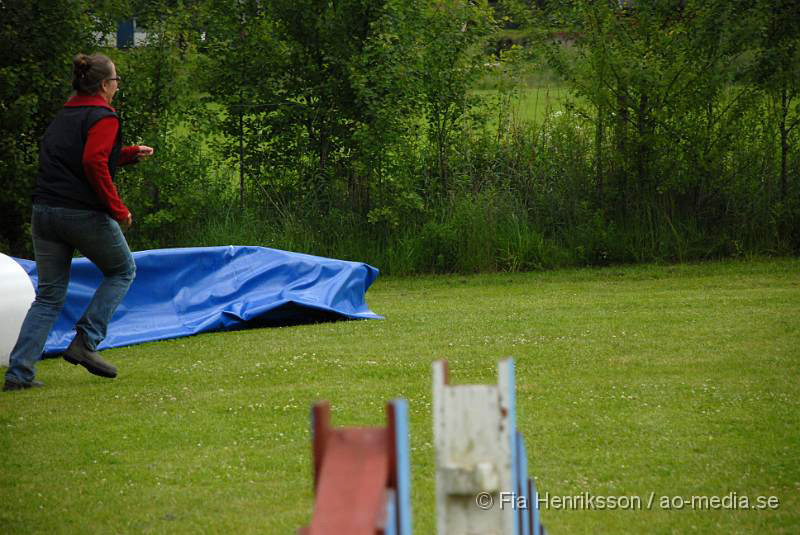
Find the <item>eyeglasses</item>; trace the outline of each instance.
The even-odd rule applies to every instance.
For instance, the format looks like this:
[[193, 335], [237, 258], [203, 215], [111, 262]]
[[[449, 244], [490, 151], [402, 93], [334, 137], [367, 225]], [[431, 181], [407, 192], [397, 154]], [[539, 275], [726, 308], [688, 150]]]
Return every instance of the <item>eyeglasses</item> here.
[[122, 78], [118, 76], [116, 77], [105, 79], [108, 81], [116, 81], [119, 83], [121, 83]]

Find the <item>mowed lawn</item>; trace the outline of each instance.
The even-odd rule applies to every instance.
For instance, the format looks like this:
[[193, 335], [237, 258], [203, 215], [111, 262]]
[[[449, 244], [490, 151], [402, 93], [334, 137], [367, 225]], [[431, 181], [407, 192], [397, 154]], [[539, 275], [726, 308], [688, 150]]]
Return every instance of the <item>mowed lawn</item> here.
[[[434, 456], [431, 423], [431, 361], [448, 359], [453, 383], [495, 383], [497, 360], [512, 355], [517, 361], [517, 416], [540, 492], [556, 504], [541, 513], [549, 533], [797, 533], [800, 514], [800, 259], [717, 262], [692, 265], [623, 267], [533, 273], [378, 279], [366, 297], [372, 309], [387, 318], [381, 321], [353, 321], [218, 333], [112, 350], [103, 353], [121, 369], [116, 381], [95, 377], [60, 360], [48, 359], [37, 368], [46, 388], [0, 394], [0, 533], [246, 533], [291, 534], [310, 519], [313, 501], [308, 408], [318, 399], [331, 401], [335, 426], [384, 425], [384, 401], [401, 396], [410, 404], [414, 534], [434, 534]], [[664, 503], [696, 496], [741, 501], [775, 496], [779, 506], [765, 510], [664, 508]], [[559, 508], [555, 497], [641, 497], [642, 507], [637, 509]]]

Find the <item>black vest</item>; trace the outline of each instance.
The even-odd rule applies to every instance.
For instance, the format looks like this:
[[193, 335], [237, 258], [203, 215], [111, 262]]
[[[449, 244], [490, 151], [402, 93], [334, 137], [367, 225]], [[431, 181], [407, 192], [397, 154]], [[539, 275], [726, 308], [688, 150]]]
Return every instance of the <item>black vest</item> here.
[[[107, 108], [95, 106], [62, 108], [46, 131], [41, 144], [39, 163], [39, 170], [33, 195], [33, 202], [53, 206], [86, 209], [108, 212], [107, 204], [97, 196], [84, 172], [82, 158], [89, 130], [98, 120], [107, 117], [116, 117], [115, 113]], [[114, 178], [122, 145], [121, 124], [108, 162], [109, 174]]]

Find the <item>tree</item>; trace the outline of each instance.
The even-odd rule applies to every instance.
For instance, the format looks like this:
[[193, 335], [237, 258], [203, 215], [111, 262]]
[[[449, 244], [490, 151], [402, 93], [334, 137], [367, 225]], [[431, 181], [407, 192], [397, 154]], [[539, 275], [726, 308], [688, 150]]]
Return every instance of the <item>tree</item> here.
[[[678, 208], [695, 214], [716, 190], [714, 185], [729, 140], [750, 88], [731, 85], [749, 42], [745, 38], [748, 12], [743, 3], [716, 0], [708, 2], [628, 2], [624, 8], [615, 2], [576, 2], [565, 18], [580, 21], [573, 31], [577, 38], [575, 51], [554, 45], [551, 57], [555, 66], [593, 108], [587, 115], [596, 125], [597, 190], [610, 196], [617, 216], [629, 221], [637, 220], [651, 226], [656, 219], [674, 217]], [[612, 140], [606, 144], [606, 132], [609, 128]], [[608, 146], [610, 158], [603, 157]]]
[[387, 157], [418, 124], [418, 120], [428, 113], [441, 149], [440, 169], [444, 169], [444, 151], [458, 115], [463, 111], [465, 95], [476, 69], [465, 58], [486, 24], [475, 14], [487, 12], [486, 5], [447, 0], [430, 6], [420, 2], [395, 0], [278, 0], [269, 3], [239, 2], [233, 11], [224, 4], [212, 4], [209, 54], [214, 64], [206, 85], [214, 100], [224, 103], [228, 112], [223, 128], [241, 144], [229, 146], [229, 155], [239, 154], [246, 175], [278, 211], [284, 210], [288, 200], [307, 202], [321, 212], [347, 207], [362, 218], [399, 220], [384, 210], [387, 196], [396, 194], [414, 204], [412, 186], [394, 181]]
[[305, 199], [321, 204], [320, 209], [332, 206], [338, 177], [347, 174], [358, 124], [364, 122], [366, 112], [353, 85], [353, 63], [364, 48], [374, 22], [380, 18], [385, 2], [352, 0], [333, 2], [317, 0], [294, 1], [278, 0], [269, 3], [239, 2], [232, 11], [226, 3], [212, 4], [213, 22], [209, 32], [211, 41], [208, 51], [214, 65], [206, 84], [213, 98], [227, 107], [227, 117], [223, 126], [227, 133], [241, 142], [228, 148], [232, 155], [237, 153], [243, 166], [242, 172], [267, 196], [272, 198], [272, 206], [280, 210], [285, 201], [275, 200], [275, 195], [301, 193]]
[[103, 13], [91, 12], [89, 3], [66, 0], [56, 0], [45, 2], [32, 2], [28, 0], [3, 0], [0, 4], [0, 175], [3, 193], [0, 197], [0, 251], [15, 255], [30, 256], [29, 222], [31, 201], [30, 197], [38, 163], [38, 144], [49, 122], [71, 93], [72, 59], [76, 53], [91, 51], [98, 45], [96, 36], [109, 28], [110, 21]]
[[777, 120], [777, 131], [780, 141], [780, 200], [786, 201], [789, 193], [788, 164], [791, 139], [800, 121], [800, 4], [791, 0], [758, 1], [759, 28], [757, 58], [755, 65], [755, 82], [769, 97], [776, 112]]
[[440, 192], [449, 193], [449, 170], [447, 164], [454, 141], [453, 137], [459, 130], [460, 122], [468, 109], [467, 95], [478, 76], [485, 71], [485, 58], [484, 41], [497, 27], [492, 10], [486, 1], [468, 2], [448, 0], [439, 0], [428, 5], [425, 25], [422, 35], [425, 45], [422, 49], [422, 71], [423, 91], [430, 144], [435, 151], [436, 170], [434, 174], [440, 181]]

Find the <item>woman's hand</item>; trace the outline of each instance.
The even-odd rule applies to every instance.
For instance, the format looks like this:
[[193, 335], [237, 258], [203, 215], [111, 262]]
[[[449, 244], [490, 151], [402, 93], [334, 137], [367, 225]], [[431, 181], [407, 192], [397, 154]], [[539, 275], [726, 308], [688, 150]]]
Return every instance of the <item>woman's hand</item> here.
[[139, 161], [145, 160], [154, 154], [154, 148], [147, 146], [141, 145], [138, 146], [137, 157]]

